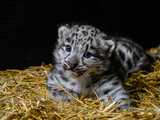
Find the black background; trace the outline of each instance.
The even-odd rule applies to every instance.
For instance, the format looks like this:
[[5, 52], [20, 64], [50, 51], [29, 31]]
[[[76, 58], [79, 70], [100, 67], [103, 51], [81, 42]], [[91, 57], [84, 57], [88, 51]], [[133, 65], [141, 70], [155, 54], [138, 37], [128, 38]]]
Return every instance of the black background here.
[[51, 2], [37, 1], [39, 2], [7, 1], [0, 4], [0, 12], [1, 10], [0, 19], [0, 69], [19, 68], [23, 68], [32, 65], [39, 65], [43, 63], [49, 64], [52, 60], [51, 53], [53, 48], [53, 44], [57, 37], [57, 30], [58, 26], [64, 23], [76, 23], [89, 24], [99, 28], [103, 31], [111, 35], [127, 37], [140, 44], [146, 49], [152, 47], [157, 46], [159, 42], [159, 30], [160, 26], [159, 21], [159, 3], [151, 2], [140, 2], [120, 0], [87, 0], [55, 0]]

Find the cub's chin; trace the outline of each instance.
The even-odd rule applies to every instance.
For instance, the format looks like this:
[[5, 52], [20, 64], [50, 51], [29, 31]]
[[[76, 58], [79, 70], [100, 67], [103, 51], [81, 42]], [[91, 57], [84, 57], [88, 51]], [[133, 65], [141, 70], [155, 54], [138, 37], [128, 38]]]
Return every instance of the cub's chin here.
[[73, 78], [80, 80], [90, 80], [91, 77], [96, 75], [96, 70], [94, 69], [88, 69], [86, 70], [76, 71], [72, 71], [71, 73]]
[[71, 71], [73, 72], [71, 72], [72, 78], [82, 81], [83, 80], [89, 80], [90, 76], [88, 72], [87, 71], [83, 71], [79, 72], [81, 71], [75, 72]]

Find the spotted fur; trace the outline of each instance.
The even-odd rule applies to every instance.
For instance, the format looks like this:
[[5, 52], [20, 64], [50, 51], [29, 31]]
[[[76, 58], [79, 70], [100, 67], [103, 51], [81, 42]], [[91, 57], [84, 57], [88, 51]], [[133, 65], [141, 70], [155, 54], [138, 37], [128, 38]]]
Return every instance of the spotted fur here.
[[127, 92], [124, 88], [122, 82], [127, 78], [128, 74], [135, 71], [141, 69], [146, 68], [151, 64], [151, 59], [149, 55], [145, 53], [145, 51], [138, 45], [132, 41], [124, 38], [118, 38], [109, 36], [102, 32], [98, 29], [92, 26], [86, 25], [75, 25], [71, 26], [67, 25], [64, 25], [58, 28], [58, 38], [55, 50], [54, 49], [53, 55], [55, 60], [54, 67], [53, 71], [49, 72], [47, 83], [48, 90], [52, 98], [58, 101], [69, 101], [73, 99], [73, 97], [86, 96], [92, 96], [90, 97], [98, 96], [101, 101], [104, 101], [104, 103], [108, 103], [110, 100], [118, 103], [121, 108], [128, 108], [130, 104], [130, 100]]

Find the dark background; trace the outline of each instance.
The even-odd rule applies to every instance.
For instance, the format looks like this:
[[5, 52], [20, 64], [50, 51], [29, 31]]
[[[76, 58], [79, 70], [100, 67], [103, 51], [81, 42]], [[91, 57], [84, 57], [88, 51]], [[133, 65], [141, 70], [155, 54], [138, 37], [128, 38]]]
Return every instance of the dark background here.
[[53, 44], [57, 37], [57, 30], [58, 26], [64, 23], [80, 23], [89, 24], [99, 28], [103, 31], [111, 35], [127, 37], [142, 45], [146, 49], [156, 46], [160, 43], [159, 36], [159, 31], [160, 25], [159, 20], [159, 3], [149, 2], [140, 2], [120, 0], [91, 0], [93, 1], [81, 0], [54, 0], [54, 2], [30, 2], [18, 1], [7, 1], [0, 4], [0, 63], [0, 69], [19, 68], [23, 68], [27, 67], [31, 65], [39, 65], [43, 63], [47, 64], [52, 61], [51, 53], [53, 48]]

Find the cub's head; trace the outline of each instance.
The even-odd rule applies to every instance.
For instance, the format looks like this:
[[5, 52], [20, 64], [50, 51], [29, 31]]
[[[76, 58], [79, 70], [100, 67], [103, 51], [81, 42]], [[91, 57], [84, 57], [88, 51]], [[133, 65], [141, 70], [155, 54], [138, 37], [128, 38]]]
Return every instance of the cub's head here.
[[91, 70], [95, 70], [101, 73], [101, 72], [106, 71], [110, 63], [109, 57], [111, 56], [113, 49], [114, 51], [115, 46], [114, 42], [110, 39], [107, 38], [109, 37], [98, 29], [94, 27], [86, 25], [74, 25], [72, 26], [66, 25], [59, 27], [58, 32], [58, 39], [56, 48], [54, 52], [54, 54], [55, 60], [57, 64], [61, 64], [64, 70], [70, 71], [77, 74], [79, 76], [83, 74], [87, 71], [89, 71], [94, 72]]

